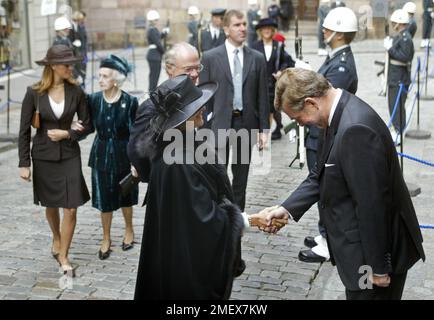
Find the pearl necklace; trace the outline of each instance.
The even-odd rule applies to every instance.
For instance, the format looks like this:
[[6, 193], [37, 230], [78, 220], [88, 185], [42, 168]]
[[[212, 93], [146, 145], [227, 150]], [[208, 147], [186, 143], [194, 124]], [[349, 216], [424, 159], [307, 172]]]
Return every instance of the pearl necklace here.
[[122, 93], [121, 89], [120, 91], [119, 89], [114, 96], [109, 98], [106, 95], [105, 91], [103, 91], [103, 96], [105, 100], [108, 104], [110, 104], [114, 103], [118, 101]]

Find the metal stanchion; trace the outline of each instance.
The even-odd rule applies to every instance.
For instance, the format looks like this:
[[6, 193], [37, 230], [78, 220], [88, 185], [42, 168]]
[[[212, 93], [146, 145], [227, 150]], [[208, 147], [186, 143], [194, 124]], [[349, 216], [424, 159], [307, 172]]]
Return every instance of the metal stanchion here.
[[425, 76], [425, 94], [420, 97], [421, 100], [434, 100], [434, 96], [430, 95], [428, 95], [428, 89], [429, 71], [429, 64], [430, 48], [431, 42], [429, 42], [426, 49], [426, 57]]
[[7, 134], [9, 137], [10, 133], [10, 103], [11, 99], [10, 94], [10, 71], [9, 60], [7, 63]]
[[421, 66], [420, 61], [420, 57], [418, 57], [418, 61], [417, 80], [417, 129], [415, 130], [411, 130], [407, 131], [406, 136], [407, 137], [411, 139], [423, 140], [432, 138], [431, 137], [431, 133], [428, 131], [424, 130], [420, 130], [420, 70]]
[[141, 95], [145, 92], [137, 89], [137, 78], [136, 71], [137, 69], [135, 51], [135, 46], [132, 44], [129, 45], [132, 47], [132, 52], [133, 68], [134, 68], [133, 72], [134, 90], [129, 91], [130, 94], [135, 95]]

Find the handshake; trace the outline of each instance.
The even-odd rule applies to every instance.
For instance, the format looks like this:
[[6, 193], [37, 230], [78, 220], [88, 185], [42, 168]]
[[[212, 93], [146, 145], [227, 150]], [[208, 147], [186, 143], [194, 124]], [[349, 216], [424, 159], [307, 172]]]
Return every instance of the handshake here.
[[289, 214], [285, 208], [279, 206], [275, 206], [271, 207], [265, 209], [260, 212], [255, 214], [249, 215], [249, 222], [251, 227], [258, 227], [262, 231], [270, 233], [276, 233], [288, 223]]

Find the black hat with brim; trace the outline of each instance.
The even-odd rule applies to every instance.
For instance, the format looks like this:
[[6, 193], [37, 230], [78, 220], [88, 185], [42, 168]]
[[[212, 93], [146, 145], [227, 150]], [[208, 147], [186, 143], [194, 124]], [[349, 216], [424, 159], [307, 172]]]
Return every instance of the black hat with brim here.
[[261, 19], [255, 27], [255, 30], [257, 30], [264, 27], [272, 27], [277, 29], [278, 27], [278, 26], [274, 20], [269, 18], [263, 18], [265, 19]]
[[181, 75], [163, 82], [154, 92], [152, 92], [150, 97], [158, 111], [160, 121], [158, 130], [160, 133], [170, 129], [176, 128], [184, 123], [200, 110], [214, 95], [218, 88], [218, 83], [212, 82], [204, 83], [198, 86], [195, 86], [191, 79], [186, 75]]
[[41, 60], [34, 62], [42, 66], [48, 65], [65, 64], [75, 64], [79, 63], [83, 61], [84, 57], [79, 56], [75, 56], [72, 49], [65, 45], [54, 45], [48, 50], [45, 58]]

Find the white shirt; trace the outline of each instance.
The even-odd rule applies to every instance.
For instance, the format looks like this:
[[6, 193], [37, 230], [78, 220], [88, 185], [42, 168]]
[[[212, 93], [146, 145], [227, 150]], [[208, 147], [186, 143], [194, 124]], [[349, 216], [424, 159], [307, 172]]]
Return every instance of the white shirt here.
[[244, 56], [243, 48], [244, 46], [243, 45], [237, 48], [230, 43], [229, 40], [226, 40], [225, 43], [226, 50], [228, 55], [228, 58], [230, 66], [231, 73], [233, 76], [234, 70], [234, 58], [235, 54], [234, 53], [235, 49], [237, 49], [239, 50], [238, 55], [241, 65], [242, 68], [243, 66], [243, 54]]
[[345, 48], [350, 47], [351, 46], [347, 44], [342, 46], [341, 46], [337, 48], [336, 48], [329, 53], [329, 55], [330, 59], [334, 57], [338, 51], [339, 51]]
[[64, 100], [60, 103], [56, 103], [49, 95], [49, 100], [51, 108], [57, 119], [60, 119], [64, 111], [65, 100]]
[[264, 48], [266, 60], [269, 61], [271, 57], [272, 53], [273, 46], [272, 44], [266, 45], [264, 43]]
[[211, 23], [210, 26], [209, 26], [212, 39], [214, 39], [214, 37], [218, 38], [220, 33], [220, 28], [215, 28]]
[[330, 126], [335, 112], [338, 104], [341, 98], [343, 92], [342, 89], [337, 89], [337, 93], [335, 98], [333, 102], [332, 108], [331, 108], [328, 120], [328, 126]]

